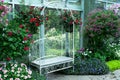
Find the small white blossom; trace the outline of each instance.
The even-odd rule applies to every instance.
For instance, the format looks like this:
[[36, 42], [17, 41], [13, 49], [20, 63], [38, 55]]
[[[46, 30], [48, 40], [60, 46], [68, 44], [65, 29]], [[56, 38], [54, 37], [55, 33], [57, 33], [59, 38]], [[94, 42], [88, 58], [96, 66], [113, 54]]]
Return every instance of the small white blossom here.
[[17, 71], [17, 73], [20, 73], [20, 71]]
[[2, 75], [0, 73], [0, 79]]
[[13, 78], [10, 78], [10, 80], [13, 80]]
[[15, 80], [21, 80], [19, 78], [15, 78]]
[[17, 64], [15, 64], [14, 67], [17, 67]]
[[29, 68], [28, 73], [29, 74], [30, 74], [31, 76], [32, 72]]
[[12, 69], [13, 71], [15, 67], [12, 67]]
[[11, 70], [11, 72], [14, 72], [14, 70]]
[[24, 75], [24, 79], [27, 79], [29, 77], [25, 76]]
[[29, 76], [28, 74], [28, 78], [31, 78], [30, 74]]
[[21, 74], [17, 74], [18, 78], [20, 75]]
[[7, 77], [9, 75], [4, 75], [4, 77]]

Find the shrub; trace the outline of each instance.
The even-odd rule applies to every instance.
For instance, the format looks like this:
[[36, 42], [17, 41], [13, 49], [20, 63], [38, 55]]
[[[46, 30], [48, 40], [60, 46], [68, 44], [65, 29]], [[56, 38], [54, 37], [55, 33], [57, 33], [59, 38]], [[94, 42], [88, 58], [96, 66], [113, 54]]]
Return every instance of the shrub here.
[[14, 20], [13, 20], [9, 22], [8, 26], [4, 26], [2, 30], [4, 32], [0, 34], [2, 35], [0, 38], [1, 42], [0, 43], [1, 44], [0, 47], [1, 57], [0, 55], [0, 60], [5, 60], [9, 58], [10, 61], [10, 57], [12, 59], [14, 59], [20, 56], [28, 54], [29, 47], [31, 42], [31, 39], [32, 35], [27, 32], [26, 31], [25, 29], [21, 28], [21, 25]]
[[63, 73], [68, 74], [74, 74], [77, 75], [75, 74], [80, 75], [78, 74], [83, 75], [99, 75], [106, 74], [110, 71], [109, 70], [108, 66], [105, 64], [106, 63], [98, 59], [94, 58], [92, 59], [86, 59], [78, 61], [75, 61], [74, 69], [74, 73], [72, 68], [70, 69], [64, 70]]
[[99, 10], [101, 11], [97, 11], [92, 13], [88, 15], [88, 21], [86, 22], [87, 26], [86, 24], [86, 30], [85, 28], [86, 32], [85, 34], [88, 38], [88, 41], [87, 48], [93, 51], [93, 52], [97, 52], [101, 54], [99, 55], [105, 56], [107, 61], [109, 60], [116, 59], [117, 59], [117, 57], [115, 53], [114, 48], [113, 50], [110, 46], [110, 44], [118, 42], [115, 40], [120, 40], [118, 39], [120, 35], [119, 31], [120, 29], [118, 25], [118, 16], [116, 14], [115, 15], [113, 11], [109, 10]]
[[114, 71], [115, 70], [120, 69], [120, 60], [111, 60], [113, 61], [109, 61], [106, 63], [110, 70], [110, 71]]

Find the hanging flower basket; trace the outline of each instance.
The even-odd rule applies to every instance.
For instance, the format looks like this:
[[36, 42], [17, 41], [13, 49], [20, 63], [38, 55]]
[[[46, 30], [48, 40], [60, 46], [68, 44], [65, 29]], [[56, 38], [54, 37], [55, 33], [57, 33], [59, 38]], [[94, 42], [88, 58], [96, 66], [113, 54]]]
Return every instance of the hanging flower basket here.
[[[72, 33], [73, 32], [73, 22], [75, 25], [81, 25], [82, 24], [81, 19], [77, 18], [77, 16], [74, 16], [74, 15], [78, 15], [77, 12], [74, 12], [75, 11], [71, 12], [67, 10], [64, 10], [64, 11], [61, 16], [63, 17], [61, 19], [63, 20], [61, 21], [63, 25], [64, 31]], [[74, 13], [74, 14], [73, 14]], [[76, 13], [76, 14], [75, 14]]]

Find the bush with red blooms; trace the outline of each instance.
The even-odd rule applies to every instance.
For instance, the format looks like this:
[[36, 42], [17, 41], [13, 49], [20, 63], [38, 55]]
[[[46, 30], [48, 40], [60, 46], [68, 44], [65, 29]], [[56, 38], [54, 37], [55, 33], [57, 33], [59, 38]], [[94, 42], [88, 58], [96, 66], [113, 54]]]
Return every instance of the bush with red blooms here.
[[21, 27], [25, 29], [31, 33], [33, 34], [38, 33], [38, 27], [42, 24], [43, 20], [43, 16], [40, 15], [40, 11], [43, 9], [41, 8], [36, 7], [32, 6], [28, 6], [30, 7], [26, 6], [23, 8], [25, 8], [24, 10], [21, 6], [19, 9], [20, 10], [16, 12], [19, 12], [17, 14], [18, 16], [14, 19], [21, 24], [20, 28]]
[[29, 48], [32, 38], [31, 40], [32, 34], [30, 34], [27, 30], [23, 28], [21, 24], [20, 24], [16, 21], [15, 20], [11, 20], [8, 25], [9, 26], [4, 26], [3, 31], [4, 32], [0, 35], [3, 37], [0, 37], [0, 45], [1, 43], [0, 48], [0, 61], [3, 60], [11, 61], [9, 60], [13, 59], [12, 60], [16, 59], [16, 58], [21, 56], [23, 55], [27, 55], [28, 53]]
[[62, 16], [62, 21], [64, 28], [65, 31], [68, 32], [73, 32], [73, 23], [75, 23], [75, 25], [81, 25], [82, 23], [81, 19], [75, 16], [77, 13], [78, 12], [72, 11], [73, 12], [66, 10], [64, 10], [64, 11], [61, 16]]

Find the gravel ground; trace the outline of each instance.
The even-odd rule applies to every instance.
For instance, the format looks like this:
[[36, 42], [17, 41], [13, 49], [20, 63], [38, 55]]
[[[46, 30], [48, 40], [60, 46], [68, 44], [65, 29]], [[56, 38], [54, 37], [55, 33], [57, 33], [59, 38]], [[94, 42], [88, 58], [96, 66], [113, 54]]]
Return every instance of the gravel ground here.
[[48, 74], [47, 76], [47, 80], [120, 80], [120, 70], [117, 70], [113, 72], [108, 73], [110, 74], [102, 75], [64, 75], [56, 73]]

